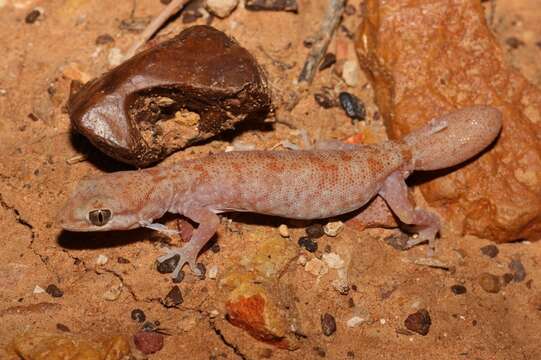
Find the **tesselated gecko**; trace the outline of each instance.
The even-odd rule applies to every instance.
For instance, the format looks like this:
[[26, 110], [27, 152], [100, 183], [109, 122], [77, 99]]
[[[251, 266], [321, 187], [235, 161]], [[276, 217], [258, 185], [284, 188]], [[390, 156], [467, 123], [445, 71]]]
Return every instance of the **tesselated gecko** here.
[[96, 231], [123, 230], [145, 227], [166, 231], [165, 226], [152, 222], [168, 212], [181, 214], [199, 224], [190, 241], [181, 248], [171, 248], [157, 260], [163, 261], [178, 254], [180, 259], [172, 277], [176, 277], [184, 264], [188, 263], [193, 271], [197, 272], [196, 259], [203, 246], [215, 233], [219, 224], [218, 212], [245, 211], [296, 219], [321, 219], [348, 213], [360, 208], [377, 195], [381, 196], [401, 222], [415, 226], [419, 237], [408, 241], [409, 247], [427, 240], [432, 248], [440, 226], [439, 216], [426, 210], [414, 207], [408, 199], [405, 180], [413, 170], [435, 170], [457, 165], [479, 153], [496, 138], [501, 128], [501, 113], [492, 107], [473, 106], [434, 119], [425, 126], [412, 132], [399, 141], [389, 141], [374, 145], [347, 145], [327, 142], [315, 150], [283, 151], [235, 151], [184, 161], [168, 166], [159, 166], [143, 170], [125, 171], [83, 179], [59, 215], [59, 222], [66, 231]]

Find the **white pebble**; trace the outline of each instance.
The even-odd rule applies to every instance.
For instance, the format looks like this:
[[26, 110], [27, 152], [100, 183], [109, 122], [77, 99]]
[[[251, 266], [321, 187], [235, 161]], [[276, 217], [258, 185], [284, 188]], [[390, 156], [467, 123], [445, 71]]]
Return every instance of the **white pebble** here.
[[345, 279], [336, 279], [332, 281], [332, 284], [333, 288], [341, 294], [343, 295], [347, 295], [348, 294], [350, 289], [349, 286], [348, 281]]
[[334, 221], [336, 222], [331, 222], [327, 223], [324, 227], [324, 231], [327, 236], [334, 237], [338, 235], [343, 229], [344, 225], [344, 223], [340, 221]]
[[304, 266], [305, 266], [307, 262], [307, 258], [303, 255], [300, 255], [297, 261], [299, 265]]
[[210, 318], [214, 318], [218, 316], [219, 314], [218, 310], [214, 310], [216, 309], [212, 310], [209, 312], [209, 316]]
[[124, 59], [124, 56], [119, 48], [114, 47], [109, 50], [108, 59], [108, 61], [109, 65], [114, 67], [122, 63]]
[[117, 286], [114, 286], [109, 289], [102, 295], [103, 299], [104, 299], [108, 301], [114, 301], [118, 299], [119, 298], [122, 291], [122, 284], [121, 284]]
[[364, 319], [358, 316], [354, 316], [348, 320], [346, 324], [347, 324], [348, 327], [352, 328], [357, 326], [361, 324], [365, 321]]
[[335, 269], [340, 269], [344, 267], [345, 263], [338, 254], [334, 253], [330, 252], [332, 253], [326, 253], [321, 256], [323, 260], [330, 268]]
[[207, 275], [208, 275], [208, 278], [212, 279], [216, 279], [218, 272], [218, 267], [217, 265], [213, 265], [213, 266], [209, 268]]
[[38, 285], [36, 285], [33, 291], [34, 295], [35, 294], [45, 293], [45, 290], [41, 287]]
[[359, 77], [359, 66], [356, 60], [347, 60], [343, 65], [342, 76], [346, 84], [351, 87], [355, 87], [358, 83]]
[[327, 273], [328, 272], [328, 268], [326, 264], [322, 261], [316, 258], [312, 259], [306, 263], [305, 268], [306, 271], [316, 276], [321, 276]]
[[381, 325], [385, 325], [386, 324], [386, 320], [382, 318], [379, 320], [379, 321]]
[[208, 11], [221, 18], [224, 18], [230, 15], [237, 6], [238, 6], [239, 0], [206, 0], [206, 7]]
[[108, 257], [102, 254], [101, 254], [97, 257], [96, 264], [99, 266], [105, 265], [108, 261]]
[[279, 233], [282, 237], [287, 238], [290, 236], [288, 226], [284, 224], [281, 224], [278, 228]]

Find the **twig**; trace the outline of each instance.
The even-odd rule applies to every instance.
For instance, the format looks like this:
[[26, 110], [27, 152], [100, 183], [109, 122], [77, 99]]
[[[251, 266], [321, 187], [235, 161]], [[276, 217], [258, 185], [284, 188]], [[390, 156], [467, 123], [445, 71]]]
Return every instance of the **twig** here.
[[130, 48], [126, 54], [125, 57], [126, 60], [132, 57], [140, 47], [148, 41], [163, 25], [169, 18], [182, 9], [185, 5], [192, 0], [172, 0], [161, 12], [145, 29], [139, 36]]
[[326, 52], [331, 39], [341, 19], [341, 17], [345, 7], [345, 0], [330, 0], [324, 19], [315, 41], [307, 58], [298, 79], [298, 83], [305, 82], [309, 84], [313, 81], [318, 66]]

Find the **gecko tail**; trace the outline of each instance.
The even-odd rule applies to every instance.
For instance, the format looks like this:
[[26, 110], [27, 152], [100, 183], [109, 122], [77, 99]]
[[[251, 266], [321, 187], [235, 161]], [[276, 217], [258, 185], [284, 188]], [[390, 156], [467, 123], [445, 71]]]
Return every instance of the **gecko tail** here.
[[404, 143], [410, 146], [413, 158], [413, 169], [418, 170], [435, 170], [450, 167], [461, 163], [471, 158], [479, 153], [492, 143], [499, 133], [502, 125], [502, 115], [500, 111], [490, 106], [473, 106], [454, 111], [434, 119], [425, 126], [410, 133], [403, 139]]

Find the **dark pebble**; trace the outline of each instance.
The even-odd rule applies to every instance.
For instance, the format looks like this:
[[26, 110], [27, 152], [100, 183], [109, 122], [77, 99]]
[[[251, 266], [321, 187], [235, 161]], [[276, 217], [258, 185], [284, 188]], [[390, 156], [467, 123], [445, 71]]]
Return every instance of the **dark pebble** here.
[[504, 285], [506, 285], [510, 283], [514, 279], [514, 275], [510, 273], [505, 273], [502, 277], [502, 278]]
[[317, 346], [312, 349], [316, 352], [316, 353], [318, 356], [323, 358], [326, 357], [326, 353], [321, 347]]
[[183, 299], [180, 288], [176, 285], [172, 287], [172, 288], [169, 292], [164, 299], [161, 300], [162, 305], [163, 305], [167, 308], [175, 307], [183, 303]]
[[245, 0], [245, 9], [253, 11], [285, 11], [297, 13], [298, 11], [298, 7], [297, 0]]
[[117, 257], [117, 263], [122, 264], [129, 264], [130, 262], [129, 260], [123, 257]]
[[355, 303], [353, 299], [354, 298], [349, 298], [348, 301], [348, 306], [351, 308], [355, 307]]
[[490, 244], [492, 245], [487, 245], [480, 248], [480, 250], [482, 254], [491, 258], [493, 258], [497, 256], [499, 252], [498, 246]]
[[317, 104], [322, 107], [326, 109], [328, 109], [336, 106], [336, 102], [329, 95], [325, 93], [314, 93], [314, 98]]
[[321, 238], [324, 234], [324, 229], [323, 225], [319, 224], [316, 223], [309, 226], [305, 229], [306, 234], [307, 234], [309, 238], [316, 239]]
[[348, 117], [354, 120], [364, 120], [366, 116], [366, 111], [363, 103], [354, 95], [347, 92], [341, 92], [339, 95], [339, 100], [341, 105]]
[[131, 313], [131, 319], [137, 322], [141, 323], [145, 321], [146, 320], [146, 316], [144, 312], [140, 309], [133, 309]]
[[456, 295], [461, 295], [466, 293], [467, 291], [466, 287], [465, 287], [462, 285], [459, 284], [451, 286], [451, 291]]
[[97, 45], [104, 45], [115, 42], [114, 41], [114, 39], [111, 35], [107, 34], [101, 34], [96, 38], [95, 43]]
[[398, 250], [402, 251], [407, 249], [407, 243], [409, 239], [408, 235], [405, 234], [401, 232], [399, 233], [395, 233], [388, 236], [384, 239], [385, 242], [392, 247], [397, 250]]
[[152, 332], [157, 330], [157, 326], [152, 322], [148, 321], [144, 323], [141, 329], [144, 331], [148, 332]]
[[404, 322], [406, 328], [419, 334], [424, 336], [428, 334], [431, 323], [431, 319], [429, 314], [426, 309], [422, 309], [409, 315]]
[[333, 53], [326, 53], [323, 58], [319, 67], [319, 71], [325, 70], [325, 69], [329, 68], [336, 63], [336, 55]]
[[56, 298], [61, 297], [64, 295], [63, 291], [59, 289], [56, 285], [52, 284], [49, 284], [45, 290], [49, 295]]
[[352, 283], [351, 288], [353, 291], [357, 291], [358, 289], [356, 285], [354, 283], [353, 285]]
[[173, 278], [173, 283], [180, 283], [184, 280], [185, 276], [185, 272], [181, 270], [177, 276], [178, 277]]
[[205, 279], [206, 272], [206, 268], [204, 264], [202, 263], [197, 263], [196, 265], [197, 271], [198, 273], [196, 274], [197, 278], [201, 280]]
[[508, 46], [514, 49], [516, 49], [521, 46], [525, 45], [525, 43], [521, 40], [515, 37], [508, 37], [505, 42]]
[[162, 274], [172, 273], [176, 267], [176, 266], [180, 259], [180, 255], [175, 255], [175, 256], [166, 260], [162, 262], [158, 262], [157, 267], [158, 272]]
[[146, 355], [151, 354], [157, 352], [163, 348], [164, 342], [164, 335], [154, 332], [150, 332], [140, 331], [133, 336], [134, 343], [137, 349]]
[[332, 249], [330, 245], [326, 245], [324, 249], [325, 254], [326, 253], [330, 253], [332, 250]]
[[195, 22], [195, 21], [203, 16], [198, 10], [189, 10], [185, 12], [182, 17], [182, 22], [185, 24], [187, 24]]
[[514, 259], [509, 263], [508, 267], [509, 269], [513, 274], [513, 278], [514, 282], [521, 282], [525, 279], [526, 275], [526, 272], [524, 267], [520, 260], [516, 259]]
[[32, 24], [40, 17], [41, 13], [38, 9], [34, 9], [28, 13], [25, 18], [25, 22], [28, 24]]
[[303, 247], [304, 248], [308, 251], [313, 253], [313, 252], [317, 251], [318, 247], [317, 243], [312, 239], [306, 236], [302, 236], [304, 237], [299, 238], [298, 242], [299, 246]]
[[58, 324], [57, 322], [56, 327], [59, 331], [66, 332], [70, 332], [69, 326], [68, 328], [66, 325], [59, 323]]
[[336, 323], [335, 318], [331, 315], [327, 313], [325, 313], [325, 314], [321, 316], [321, 325], [323, 333], [326, 336], [330, 336], [334, 333], [336, 332]]
[[347, 353], [347, 357], [350, 358], [355, 358], [355, 353], [352, 351], [348, 351]]
[[212, 248], [210, 248], [213, 253], [217, 253], [220, 252], [221, 249], [219, 244], [216, 242], [210, 247]]

